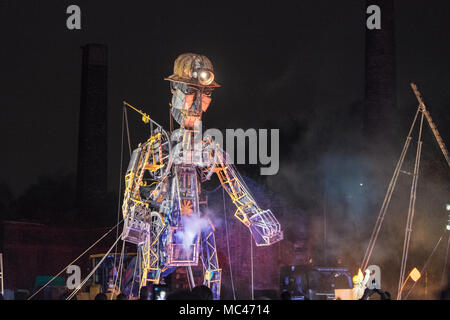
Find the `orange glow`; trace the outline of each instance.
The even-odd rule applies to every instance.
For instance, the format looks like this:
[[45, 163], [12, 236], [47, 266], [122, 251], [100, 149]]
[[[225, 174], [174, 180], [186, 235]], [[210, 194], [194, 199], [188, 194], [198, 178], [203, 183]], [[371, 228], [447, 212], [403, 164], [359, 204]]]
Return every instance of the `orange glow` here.
[[187, 200], [183, 200], [182, 202], [181, 211], [181, 215], [184, 216], [190, 216], [193, 211], [193, 206], [191, 202], [192, 201]]
[[353, 277], [352, 279], [354, 284], [356, 284], [362, 282], [364, 278], [364, 276], [360, 268], [358, 270], [358, 274], [354, 276]]
[[417, 281], [420, 279], [421, 275], [421, 274], [417, 268], [415, 268], [410, 272], [410, 276], [412, 280], [416, 282]]

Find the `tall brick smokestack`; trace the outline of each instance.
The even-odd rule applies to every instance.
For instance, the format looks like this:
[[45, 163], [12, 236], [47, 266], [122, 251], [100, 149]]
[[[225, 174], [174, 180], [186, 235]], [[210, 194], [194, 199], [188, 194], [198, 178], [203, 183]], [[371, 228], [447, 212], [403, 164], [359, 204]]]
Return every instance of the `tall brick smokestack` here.
[[79, 140], [78, 157], [77, 180], [77, 207], [84, 209], [94, 208], [101, 205], [107, 190], [107, 68], [107, 55], [108, 53], [107, 46], [98, 44], [88, 44], [82, 47], [82, 68], [81, 97], [79, 121]]
[[[396, 104], [395, 65], [395, 48], [394, 25], [394, 9], [393, 0], [366, 0], [366, 9], [371, 5], [377, 5], [381, 11], [381, 29], [370, 29], [366, 28], [365, 53], [365, 99], [363, 125], [364, 134], [367, 144], [371, 145], [375, 148], [375, 152], [379, 151], [379, 143], [388, 138], [392, 131], [394, 124], [392, 120]], [[370, 16], [368, 13], [366, 18]]]

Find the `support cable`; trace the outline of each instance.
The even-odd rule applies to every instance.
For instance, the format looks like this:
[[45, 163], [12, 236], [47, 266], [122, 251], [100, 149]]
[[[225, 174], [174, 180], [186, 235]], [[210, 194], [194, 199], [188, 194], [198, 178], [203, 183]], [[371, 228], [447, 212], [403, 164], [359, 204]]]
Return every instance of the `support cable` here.
[[[115, 292], [116, 290], [117, 282], [119, 279], [119, 288], [118, 292], [121, 292], [121, 281], [123, 270], [123, 262], [124, 256], [125, 240], [124, 242], [123, 240], [122, 245], [121, 253], [119, 261], [119, 266], [117, 272], [118, 273], [113, 274], [113, 291], [111, 295], [110, 300], [112, 300]], [[115, 269], [112, 270], [115, 271]], [[117, 244], [116, 247], [117, 249]]]
[[[126, 108], [127, 107], [123, 106], [122, 118], [121, 137], [120, 161], [120, 165], [119, 184], [118, 201], [117, 208], [117, 221], [119, 221], [120, 217], [121, 202], [122, 190], [122, 181], [123, 159], [123, 151], [124, 127], [126, 112]], [[113, 266], [113, 272], [117, 271], [116, 270], [117, 245], [116, 244], [115, 250]], [[117, 226], [116, 233], [116, 238], [118, 237], [119, 233], [119, 229]]]
[[[427, 259], [424, 265], [420, 271], [420, 274], [424, 274], [423, 273], [427, 267], [429, 262], [430, 261], [432, 256], [433, 256], [445, 234], [445, 232], [444, 232], [439, 239], [436, 244], [431, 253]], [[417, 283], [420, 279], [419, 280], [415, 282], [409, 290], [407, 294], [404, 299], [406, 300]]]
[[254, 300], [254, 270], [253, 253], [253, 238], [251, 234], [250, 237], [250, 244], [251, 254], [250, 252], [251, 260], [251, 300]]
[[104, 238], [116, 228], [123, 220], [121, 220], [118, 224], [113, 227], [102, 236], [96, 241], [88, 248], [75, 259], [72, 261], [57, 274], [32, 295], [26, 300], [30, 300], [48, 285], [61, 274], [71, 265], [75, 263], [78, 260], [91, 249]]
[[118, 237], [111, 247], [110, 247], [108, 251], [104, 256], [99, 262], [96, 266], [89, 274], [80, 284], [66, 299], [67, 300], [71, 300], [76, 293], [82, 288], [87, 281], [95, 272], [100, 266], [109, 254], [110, 254], [114, 247], [121, 238], [122, 237]]
[[222, 194], [224, 211], [225, 218], [224, 216], [225, 224], [226, 237], [227, 243], [227, 250], [229, 269], [230, 273], [231, 287], [232, 285], [233, 300], [236, 300], [235, 290], [233, 276], [231, 262], [230, 248], [229, 241], [228, 225], [227, 216], [227, 212], [225, 198], [225, 191], [223, 187], [222, 190]]
[[448, 234], [448, 238], [446, 252], [444, 266], [442, 273], [441, 280], [441, 286], [443, 289], [444, 285], [444, 282], [446, 271], [448, 275], [448, 272], [447, 267], [448, 257], [450, 242], [450, 232], [447, 231], [449, 235]]
[[125, 123], [127, 131], [127, 135], [128, 141], [129, 150], [130, 158], [132, 153], [131, 149], [131, 145], [130, 136], [128, 120], [127, 115], [127, 111], [125, 107], [124, 105], [124, 107]]
[[128, 296], [128, 300], [132, 296], [134, 285], [136, 273], [138, 263], [139, 259], [139, 252], [138, 250], [136, 257], [134, 269], [132, 280], [132, 282], [130, 292]]
[[120, 265], [120, 269], [119, 286], [119, 292], [121, 292], [121, 288], [123, 272], [124, 265], [125, 249], [125, 240], [123, 243], [121, 256], [122, 260]]

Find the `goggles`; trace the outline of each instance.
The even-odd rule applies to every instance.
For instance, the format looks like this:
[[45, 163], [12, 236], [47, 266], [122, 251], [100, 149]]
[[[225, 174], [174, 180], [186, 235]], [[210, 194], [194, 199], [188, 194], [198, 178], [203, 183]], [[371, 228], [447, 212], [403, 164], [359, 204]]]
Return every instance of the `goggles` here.
[[178, 89], [186, 95], [190, 95], [194, 94], [198, 92], [202, 94], [210, 97], [214, 89], [213, 87], [200, 87], [191, 85], [184, 83], [174, 82], [170, 82], [170, 87], [172, 92]]

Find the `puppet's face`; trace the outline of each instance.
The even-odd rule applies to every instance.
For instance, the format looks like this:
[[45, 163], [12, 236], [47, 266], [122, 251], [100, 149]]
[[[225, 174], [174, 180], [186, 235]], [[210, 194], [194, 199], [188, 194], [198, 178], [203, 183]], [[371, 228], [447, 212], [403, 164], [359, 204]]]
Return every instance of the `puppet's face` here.
[[[210, 104], [213, 87], [196, 86], [179, 82], [171, 82], [172, 104], [174, 119], [181, 125], [188, 127], [192, 127], [193, 122], [201, 119], [201, 114], [207, 110]], [[178, 117], [174, 114], [178, 114]]]

